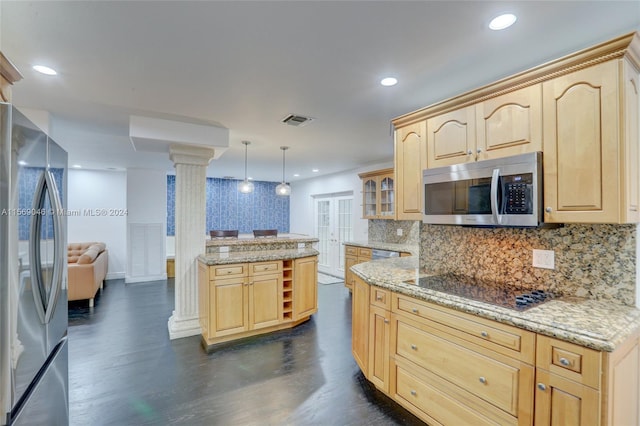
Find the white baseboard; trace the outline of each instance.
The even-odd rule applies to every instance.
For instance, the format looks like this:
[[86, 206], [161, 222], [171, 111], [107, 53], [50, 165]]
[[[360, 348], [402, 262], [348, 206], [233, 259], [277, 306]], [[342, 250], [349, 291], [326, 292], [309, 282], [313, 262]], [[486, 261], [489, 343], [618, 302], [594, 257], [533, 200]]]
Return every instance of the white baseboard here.
[[125, 278], [125, 272], [115, 272], [111, 273], [107, 273], [105, 279], [106, 280], [118, 279], [122, 279]]
[[167, 274], [165, 273], [163, 274], [150, 276], [132, 277], [125, 277], [125, 283], [132, 283], [145, 282], [162, 280], [166, 280], [167, 278]]

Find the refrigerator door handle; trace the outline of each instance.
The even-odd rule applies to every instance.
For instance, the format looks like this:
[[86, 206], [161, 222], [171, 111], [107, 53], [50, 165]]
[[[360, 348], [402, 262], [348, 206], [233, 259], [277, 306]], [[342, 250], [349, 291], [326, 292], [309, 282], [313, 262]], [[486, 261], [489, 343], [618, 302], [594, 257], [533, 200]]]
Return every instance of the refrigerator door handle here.
[[53, 210], [52, 214], [53, 218], [54, 238], [54, 255], [52, 288], [47, 307], [45, 318], [45, 322], [48, 323], [54, 314], [62, 287], [64, 276], [64, 263], [66, 260], [66, 249], [64, 246], [65, 239], [62, 234], [63, 230], [63, 217], [62, 206], [56, 182], [53, 173], [48, 169], [46, 170], [47, 178], [47, 187]]
[[[36, 189], [33, 206], [34, 213], [31, 217], [31, 224], [29, 245], [30, 259], [30, 268], [33, 294], [36, 307], [41, 320], [45, 324], [50, 321], [55, 309], [63, 278], [63, 266], [62, 261], [64, 260], [62, 242], [62, 224], [60, 214], [61, 205], [54, 177], [50, 170], [46, 169], [42, 173]], [[42, 219], [45, 214], [45, 195], [49, 195], [52, 209], [54, 240], [54, 254], [51, 290], [48, 297], [43, 281], [41, 266], [40, 239], [42, 228]]]

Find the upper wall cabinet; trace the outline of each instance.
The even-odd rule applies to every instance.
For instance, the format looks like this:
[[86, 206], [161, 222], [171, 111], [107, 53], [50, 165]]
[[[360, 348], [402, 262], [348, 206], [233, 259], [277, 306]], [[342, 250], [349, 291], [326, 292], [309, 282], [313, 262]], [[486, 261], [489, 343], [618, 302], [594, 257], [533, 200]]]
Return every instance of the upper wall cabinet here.
[[[421, 177], [415, 162], [426, 153], [426, 165], [430, 168], [503, 157], [537, 151], [543, 152], [544, 201], [545, 223], [640, 223], [640, 83], [640, 34], [631, 33], [547, 63], [480, 88], [397, 118], [392, 121], [396, 129], [396, 176], [403, 179], [399, 190], [397, 216], [407, 211], [411, 218], [420, 219], [419, 214], [411, 210], [416, 203], [410, 196], [412, 182], [419, 182]], [[419, 126], [426, 121], [426, 145], [407, 167], [404, 147], [400, 149], [398, 141], [417, 133], [411, 126]], [[417, 205], [422, 206], [418, 190]]]
[[395, 219], [395, 196], [394, 173], [393, 169], [384, 169], [371, 172], [363, 173], [359, 174], [363, 184], [363, 219]]
[[619, 223], [638, 221], [638, 117], [638, 73], [625, 59], [606, 62], [544, 82], [544, 179], [545, 222]]
[[22, 79], [22, 76], [15, 66], [0, 52], [0, 102], [11, 102], [11, 85]]
[[396, 220], [422, 220], [422, 193], [421, 184], [422, 170], [427, 167], [426, 135], [426, 122], [422, 121], [395, 130], [395, 162], [396, 200]]
[[465, 107], [441, 114], [428, 119], [427, 155], [429, 168], [508, 156], [542, 150], [542, 116], [541, 85], [537, 84], [483, 101], [477, 104]]

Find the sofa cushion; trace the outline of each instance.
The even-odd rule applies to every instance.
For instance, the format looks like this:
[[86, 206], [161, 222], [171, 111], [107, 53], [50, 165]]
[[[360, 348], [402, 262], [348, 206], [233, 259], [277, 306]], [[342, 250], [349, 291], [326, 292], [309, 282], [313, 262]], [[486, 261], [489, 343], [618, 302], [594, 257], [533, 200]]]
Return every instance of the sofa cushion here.
[[68, 245], [68, 263], [88, 264], [92, 263], [95, 259], [101, 252], [105, 250], [106, 246], [104, 243], [95, 243], [73, 243]]

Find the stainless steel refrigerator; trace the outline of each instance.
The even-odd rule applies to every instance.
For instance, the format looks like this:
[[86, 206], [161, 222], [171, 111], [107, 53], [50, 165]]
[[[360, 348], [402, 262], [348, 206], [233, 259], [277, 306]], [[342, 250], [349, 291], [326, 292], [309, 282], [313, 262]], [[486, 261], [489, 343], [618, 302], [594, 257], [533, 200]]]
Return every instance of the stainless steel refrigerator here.
[[14, 107], [10, 104], [0, 103], [0, 406], [0, 425], [68, 425], [68, 385], [66, 223], [67, 153]]

